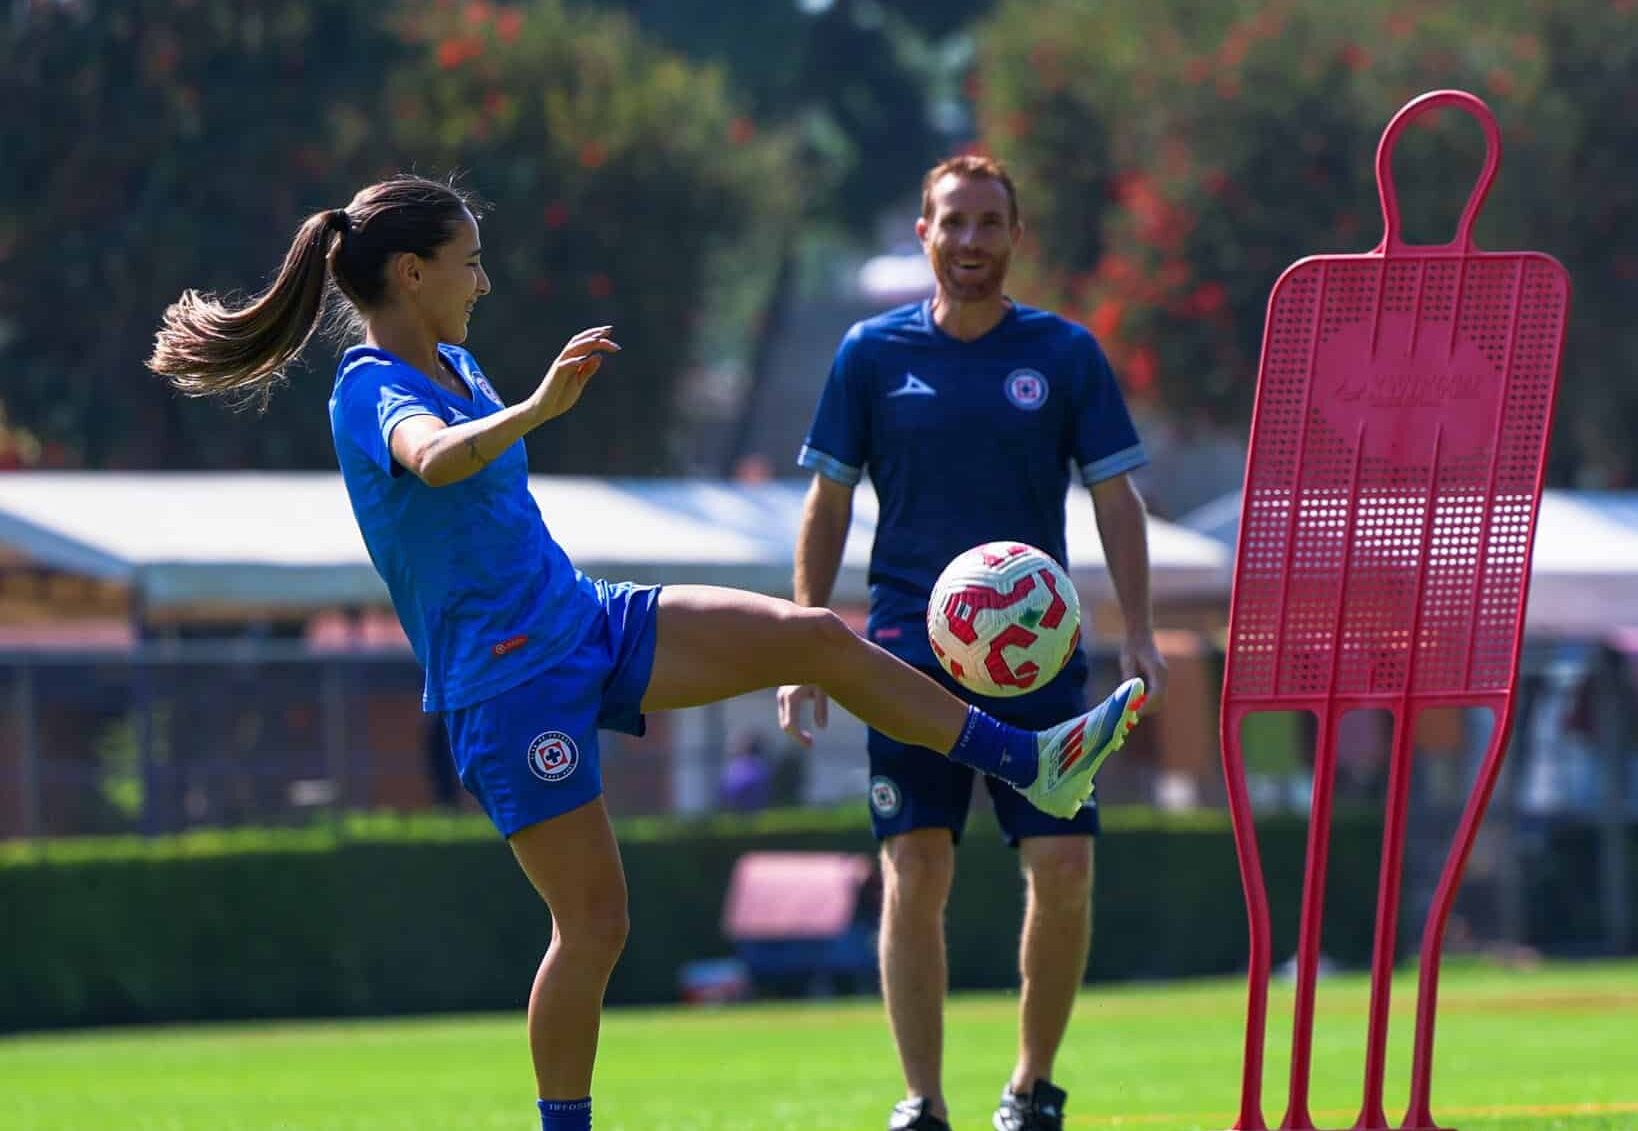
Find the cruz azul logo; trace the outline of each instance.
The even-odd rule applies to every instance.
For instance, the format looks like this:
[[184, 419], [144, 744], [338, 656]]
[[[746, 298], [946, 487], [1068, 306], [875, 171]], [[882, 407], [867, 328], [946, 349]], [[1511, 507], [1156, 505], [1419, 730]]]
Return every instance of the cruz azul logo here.
[[527, 758], [530, 770], [538, 778], [549, 783], [559, 782], [569, 777], [576, 769], [580, 760], [577, 746], [571, 737], [561, 731], [548, 731], [537, 736], [529, 745]]
[[885, 776], [878, 775], [871, 780], [869, 797], [872, 809], [882, 818], [889, 819], [897, 815], [900, 809], [902, 801], [898, 786], [893, 780]]
[[1046, 402], [1048, 395], [1048, 385], [1044, 376], [1036, 370], [1025, 368], [1013, 370], [1006, 378], [1004, 384], [1004, 392], [1010, 403], [1021, 410], [1032, 411], [1037, 410]]

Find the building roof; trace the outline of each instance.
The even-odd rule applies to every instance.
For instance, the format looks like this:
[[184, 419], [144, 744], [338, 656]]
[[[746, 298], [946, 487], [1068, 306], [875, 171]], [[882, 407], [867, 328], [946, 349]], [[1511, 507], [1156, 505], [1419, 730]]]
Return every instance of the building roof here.
[[[384, 603], [387, 597], [358, 533], [340, 477], [337, 473], [16, 473], [0, 475], [0, 547], [46, 568], [128, 583], [149, 609], [242, 604], [295, 609]], [[752, 484], [705, 480], [619, 480], [533, 476], [529, 485], [553, 534], [581, 570], [593, 576], [648, 582], [725, 584], [775, 594], [790, 593], [793, 550], [807, 483], [793, 479]], [[1230, 555], [1220, 542], [1152, 518], [1149, 538], [1156, 598], [1224, 597], [1228, 589]], [[1084, 598], [1095, 599], [1111, 593], [1087, 493], [1074, 489], [1068, 497], [1071, 571]], [[869, 482], [860, 488], [835, 599], [861, 603], [867, 596], [865, 574], [877, 510]]]

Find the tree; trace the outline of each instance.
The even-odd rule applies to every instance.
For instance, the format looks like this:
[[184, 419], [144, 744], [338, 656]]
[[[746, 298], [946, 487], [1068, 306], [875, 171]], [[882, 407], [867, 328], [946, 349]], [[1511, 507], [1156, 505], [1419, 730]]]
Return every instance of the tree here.
[[537, 380], [568, 333], [590, 323], [618, 322], [626, 351], [571, 418], [531, 443], [537, 468], [622, 473], [664, 471], [677, 380], [695, 361], [701, 311], [734, 246], [782, 224], [798, 178], [779, 135], [759, 128], [731, 102], [718, 75], [653, 47], [624, 20], [566, 9], [558, 0], [516, 4], [406, 0], [386, 10], [365, 0], [144, 0], [126, 5], [49, 6], [0, 34], [0, 111], [6, 160], [0, 163], [0, 351], [8, 416], [67, 461], [102, 467], [333, 467], [324, 403], [334, 354], [320, 342], [263, 416], [180, 399], [141, 367], [163, 307], [185, 288], [257, 291], [269, 277], [303, 216], [345, 203], [359, 185], [404, 167], [434, 176], [463, 167], [465, 183], [497, 206], [485, 229], [495, 290], [473, 320], [479, 355], [507, 396], [520, 396]]
[[69, 461], [95, 466], [314, 465], [329, 461], [327, 434], [313, 396], [278, 397], [266, 419], [240, 417], [174, 397], [142, 368], [162, 308], [186, 286], [220, 290], [261, 285], [302, 215], [344, 202], [353, 184], [385, 156], [369, 137], [377, 75], [392, 65], [397, 48], [364, 5], [344, 0], [141, 0], [121, 5], [41, 6], [0, 35], [0, 151], [0, 258], [0, 363], [7, 374], [3, 394], [11, 414]]
[[[1638, 335], [1609, 313], [1620, 282], [1636, 261], [1607, 250], [1638, 245], [1633, 189], [1617, 171], [1638, 152], [1638, 129], [1614, 109], [1635, 95], [1630, 15], [1593, 0], [1548, 5], [1522, 0], [1492, 5], [1481, 22], [1455, 0], [1394, 0], [1367, 7], [1302, 0], [1202, 4], [1194, 0], [1113, 0], [1099, 5], [1011, 0], [982, 29], [980, 117], [984, 141], [1021, 173], [1033, 234], [1027, 272], [1032, 288], [1091, 326], [1109, 346], [1131, 391], [1169, 413], [1243, 425], [1249, 414], [1267, 296], [1280, 270], [1304, 253], [1366, 250], [1381, 237], [1374, 174], [1375, 145], [1389, 117], [1409, 98], [1430, 89], [1458, 86], [1486, 97], [1499, 117], [1507, 156], [1475, 235], [1480, 247], [1544, 249], [1563, 258], [1577, 285], [1558, 426], [1557, 478], [1566, 479], [1586, 455], [1588, 430], [1630, 437], [1638, 423], [1631, 383], [1608, 381], [1638, 354]], [[1406, 231], [1415, 242], [1445, 243], [1481, 162], [1482, 140], [1470, 119], [1452, 113], [1406, 136], [1395, 159]]]
[[947, 143], [934, 118], [926, 55], [931, 46], [964, 35], [976, 17], [991, 6], [992, 0], [663, 0], [617, 0], [647, 33], [692, 58], [722, 66], [732, 87], [746, 98], [758, 119], [787, 125], [799, 132], [810, 174], [805, 203], [809, 218], [839, 222], [855, 233], [865, 233], [884, 209], [902, 201]]
[[418, 4], [397, 26], [418, 49], [416, 60], [397, 75], [390, 91], [396, 145], [426, 162], [474, 169], [474, 184], [495, 206], [484, 230], [496, 292], [481, 304], [473, 322], [481, 360], [504, 395], [521, 396], [532, 388], [564, 339], [585, 326], [613, 323], [624, 352], [601, 373], [572, 415], [530, 437], [534, 468], [646, 475], [665, 470], [679, 384], [721, 267], [793, 219], [799, 180], [785, 137], [759, 127], [732, 103], [719, 73], [693, 66], [647, 42], [629, 18], [568, 8], [556, 0], [538, 0], [526, 6]]

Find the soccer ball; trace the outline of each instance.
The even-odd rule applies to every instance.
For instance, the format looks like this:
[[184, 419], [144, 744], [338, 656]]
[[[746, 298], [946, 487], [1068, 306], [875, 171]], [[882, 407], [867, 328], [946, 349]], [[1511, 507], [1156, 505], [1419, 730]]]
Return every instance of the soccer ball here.
[[927, 628], [932, 650], [945, 670], [964, 687], [988, 697], [1019, 696], [1047, 683], [1061, 671], [1079, 643], [1080, 609], [1077, 593], [1064, 569], [1047, 554], [1027, 544], [1001, 541], [986, 543], [960, 554], [947, 565], [933, 587], [927, 611]]

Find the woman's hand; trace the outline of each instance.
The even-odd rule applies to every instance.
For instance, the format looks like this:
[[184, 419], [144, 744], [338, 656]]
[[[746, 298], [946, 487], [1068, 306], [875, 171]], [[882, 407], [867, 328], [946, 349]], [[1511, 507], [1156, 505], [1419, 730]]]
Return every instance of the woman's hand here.
[[620, 348], [609, 336], [613, 326], [602, 326], [585, 330], [571, 338], [527, 402], [539, 423], [566, 413], [578, 400], [587, 382], [599, 369], [604, 355], [618, 352]]

